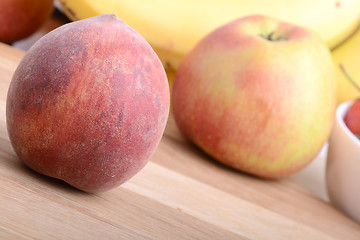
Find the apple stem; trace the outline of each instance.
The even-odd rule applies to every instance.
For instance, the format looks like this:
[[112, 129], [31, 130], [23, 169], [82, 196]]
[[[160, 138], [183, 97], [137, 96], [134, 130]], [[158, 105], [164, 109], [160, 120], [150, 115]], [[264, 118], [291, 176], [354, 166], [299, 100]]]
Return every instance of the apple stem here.
[[267, 35], [261, 34], [261, 37], [267, 40], [272, 41], [273, 40], [272, 37], [274, 33], [274, 31], [271, 32], [271, 33]]
[[360, 91], [360, 87], [359, 86], [351, 77], [345, 69], [345, 67], [341, 64], [339, 64], [339, 66], [341, 70], [344, 74], [346, 77], [358, 91]]
[[267, 37], [268, 40], [272, 41], [273, 39], [273, 37], [274, 31], [270, 33]]
[[267, 40], [272, 41], [279, 41], [283, 39], [280, 35], [279, 37], [275, 39], [274, 36], [275, 32], [273, 31], [267, 35], [261, 34], [261, 37]]

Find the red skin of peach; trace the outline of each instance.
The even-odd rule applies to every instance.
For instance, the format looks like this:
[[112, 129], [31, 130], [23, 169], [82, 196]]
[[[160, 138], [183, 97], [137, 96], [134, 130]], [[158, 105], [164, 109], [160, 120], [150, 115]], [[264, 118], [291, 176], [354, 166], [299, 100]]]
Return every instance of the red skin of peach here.
[[346, 113], [344, 117], [344, 121], [346, 125], [353, 134], [360, 136], [360, 100], [359, 100], [354, 101], [354, 102]]
[[0, 0], [0, 41], [3, 42], [10, 43], [15, 41], [20, 40], [29, 36], [41, 27], [41, 26], [49, 17], [53, 10], [53, 0]]
[[16, 153], [21, 160], [32, 169], [46, 175], [60, 179], [81, 190], [88, 192], [102, 192], [118, 186], [129, 179], [144, 167], [158, 145], [164, 131], [169, 111], [169, 88], [165, 72], [157, 56], [150, 46], [140, 35], [114, 15], [103, 15], [64, 25], [48, 34], [37, 42], [27, 53], [16, 70], [10, 85], [7, 98], [7, 126], [10, 139]]

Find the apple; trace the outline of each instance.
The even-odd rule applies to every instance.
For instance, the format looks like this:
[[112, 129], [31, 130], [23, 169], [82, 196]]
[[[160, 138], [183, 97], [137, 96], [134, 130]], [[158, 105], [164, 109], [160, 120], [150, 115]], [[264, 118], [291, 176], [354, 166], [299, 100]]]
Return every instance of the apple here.
[[182, 61], [175, 75], [172, 91], [172, 109], [177, 126], [185, 137], [213, 158], [231, 167], [258, 177], [274, 179], [288, 176], [300, 170], [314, 159], [328, 139], [333, 123], [336, 104], [334, 65], [329, 51], [324, 42], [314, 33], [301, 27], [262, 15], [251, 15], [234, 21], [218, 28], [201, 40]]
[[41, 27], [41, 26], [50, 16], [53, 10], [53, 0], [0, 0], [0, 42], [11, 43], [15, 41], [23, 39], [29, 36]]
[[63, 180], [76, 188], [88, 192], [101, 192], [109, 190], [127, 181], [145, 166], [156, 149], [163, 134], [169, 113], [170, 97], [169, 88], [165, 71], [157, 55], [143, 37], [114, 15], [106, 14], [66, 24], [48, 33], [34, 44], [28, 51], [18, 66], [11, 81], [8, 91], [6, 109], [7, 129], [11, 143], [17, 155], [27, 166], [40, 173]]

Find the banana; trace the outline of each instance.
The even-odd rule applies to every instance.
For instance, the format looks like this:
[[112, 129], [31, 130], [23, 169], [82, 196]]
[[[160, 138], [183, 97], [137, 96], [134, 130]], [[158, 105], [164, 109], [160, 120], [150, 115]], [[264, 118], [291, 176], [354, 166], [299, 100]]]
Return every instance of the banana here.
[[214, 29], [237, 18], [253, 14], [262, 14], [305, 27], [312, 30], [324, 39], [329, 48], [333, 48], [346, 39], [355, 29], [360, 20], [360, 0], [275, 0], [271, 1], [263, 0], [176, 0], [64, 0], [58, 0], [62, 9], [71, 20], [77, 20], [107, 13], [114, 13], [121, 19], [141, 34], [152, 46], [159, 56], [166, 68], [177, 69], [182, 58], [194, 47], [197, 42]]
[[347, 78], [344, 72], [341, 70], [340, 65], [342, 65], [346, 71], [357, 85], [360, 85], [360, 26], [353, 35], [338, 47], [332, 50], [332, 55], [335, 65], [336, 69], [337, 89], [337, 96], [338, 104], [346, 101], [350, 101], [360, 97], [360, 93]]
[[[169, 68], [165, 68], [166, 73], [169, 85], [170, 93], [171, 95], [173, 83], [176, 71], [173, 69]], [[172, 111], [172, 106], [170, 103], [170, 111]]]

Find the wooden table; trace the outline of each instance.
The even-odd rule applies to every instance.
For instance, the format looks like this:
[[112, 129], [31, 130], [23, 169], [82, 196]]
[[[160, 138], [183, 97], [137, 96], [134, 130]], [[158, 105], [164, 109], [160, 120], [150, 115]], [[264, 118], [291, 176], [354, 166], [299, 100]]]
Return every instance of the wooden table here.
[[7, 89], [13, 73], [25, 52], [0, 43], [0, 229], [0, 239], [139, 239], [307, 239], [347, 239], [360, 239], [360, 225], [351, 220], [331, 205], [289, 178], [275, 181], [262, 180], [230, 169], [214, 161], [185, 140], [178, 130], [171, 115], [164, 135], [158, 148], [151, 160], [141, 172], [120, 187], [101, 194], [87, 194], [77, 190], [59, 181], [37, 174], [23, 165], [16, 156], [9, 141], [6, 129], [5, 107]]

